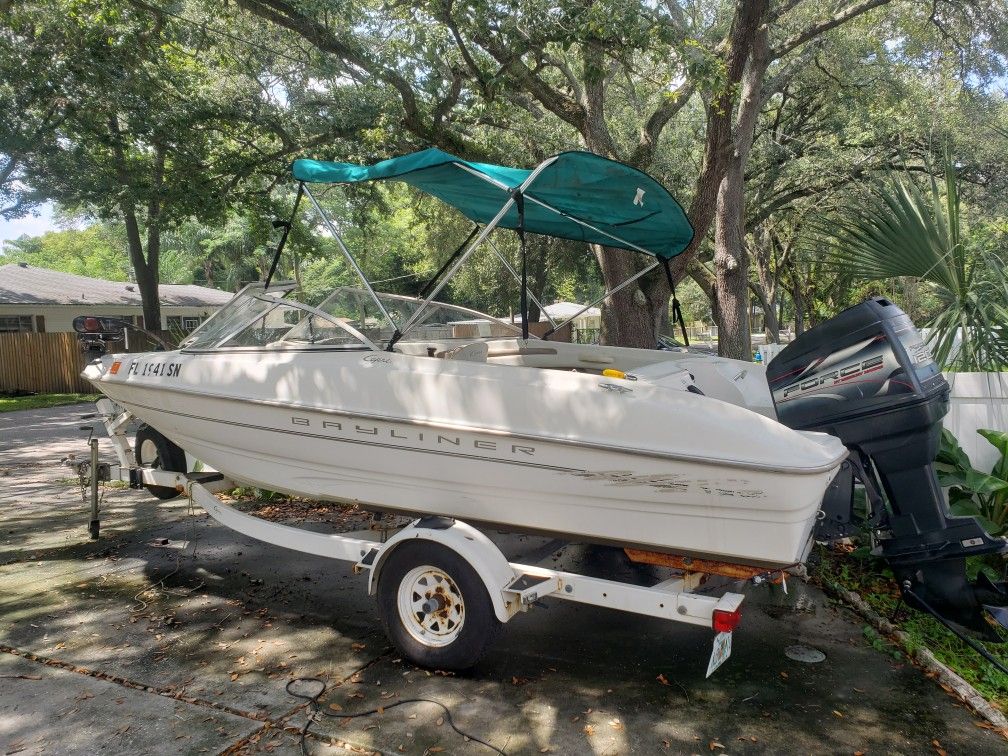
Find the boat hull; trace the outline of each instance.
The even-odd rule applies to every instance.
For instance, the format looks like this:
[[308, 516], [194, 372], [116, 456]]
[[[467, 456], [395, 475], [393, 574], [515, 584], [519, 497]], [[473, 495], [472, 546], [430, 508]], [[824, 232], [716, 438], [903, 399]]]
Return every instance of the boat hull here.
[[[550, 417], [517, 432], [494, 425], [495, 413], [522, 415], [518, 407], [492, 407], [482, 417], [468, 409], [465, 424], [447, 422], [434, 411], [397, 416], [395, 403], [349, 412], [333, 402], [323, 408], [303, 402], [322, 376], [304, 367], [273, 365], [266, 370], [282, 374], [285, 391], [257, 394], [253, 362], [227, 367], [238, 391], [226, 396], [198, 390], [200, 371], [213, 368], [206, 355], [162, 354], [120, 357], [128, 369], [114, 375], [96, 366], [85, 374], [101, 391], [195, 456], [239, 482], [306, 497], [355, 502], [376, 509], [449, 516], [521, 531], [562, 534], [579, 540], [626, 545], [773, 567], [800, 562], [804, 558], [823, 494], [841, 461], [841, 446], [827, 444], [818, 465], [787, 469], [743, 459], [713, 460], [690, 452], [691, 444], [672, 438], [680, 454], [664, 454], [642, 442], [636, 447], [612, 445], [596, 435], [594, 440], [549, 435]], [[328, 381], [363, 386], [360, 356], [347, 360], [349, 373], [329, 370]], [[148, 365], [165, 365], [161, 375], [151, 375]], [[519, 395], [514, 399], [526, 407], [532, 399]], [[388, 384], [394, 396], [399, 382], [390, 378]], [[699, 438], [693, 447], [705, 451]]]

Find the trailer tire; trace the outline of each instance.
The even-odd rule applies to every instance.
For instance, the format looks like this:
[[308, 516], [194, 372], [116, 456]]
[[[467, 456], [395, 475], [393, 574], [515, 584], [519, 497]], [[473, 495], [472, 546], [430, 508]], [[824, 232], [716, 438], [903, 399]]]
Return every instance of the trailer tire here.
[[[138, 429], [135, 440], [134, 447], [135, 458], [138, 466], [177, 472], [186, 472], [186, 461], [184, 451], [158, 431], [146, 424], [142, 424]], [[147, 490], [158, 499], [166, 500], [173, 499], [181, 494], [175, 487], [146, 485]]]
[[379, 614], [387, 636], [402, 655], [420, 666], [451, 671], [467, 670], [474, 666], [496, 637], [502, 624], [496, 617], [486, 586], [471, 565], [455, 551], [443, 545], [424, 540], [414, 540], [403, 543], [394, 549], [382, 567], [378, 582], [377, 597]]

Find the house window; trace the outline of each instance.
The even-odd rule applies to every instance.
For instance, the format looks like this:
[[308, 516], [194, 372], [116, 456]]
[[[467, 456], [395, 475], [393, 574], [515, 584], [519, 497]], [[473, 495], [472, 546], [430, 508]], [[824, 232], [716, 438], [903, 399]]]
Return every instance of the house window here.
[[198, 327], [204, 318], [197, 316], [167, 316], [167, 324], [169, 332], [180, 334], [186, 334], [190, 333]]
[[33, 327], [32, 316], [27, 315], [23, 316], [0, 316], [0, 332], [33, 332]]

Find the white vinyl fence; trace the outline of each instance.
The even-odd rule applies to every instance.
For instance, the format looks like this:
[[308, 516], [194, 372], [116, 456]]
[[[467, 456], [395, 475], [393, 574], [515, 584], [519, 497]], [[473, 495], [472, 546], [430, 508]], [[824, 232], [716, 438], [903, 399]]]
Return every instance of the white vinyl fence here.
[[1008, 372], [997, 373], [946, 373], [946, 377], [952, 387], [949, 412], [943, 422], [944, 427], [954, 434], [964, 451], [968, 454], [974, 467], [988, 473], [999, 456], [999, 451], [975, 431], [980, 428], [1008, 431]]

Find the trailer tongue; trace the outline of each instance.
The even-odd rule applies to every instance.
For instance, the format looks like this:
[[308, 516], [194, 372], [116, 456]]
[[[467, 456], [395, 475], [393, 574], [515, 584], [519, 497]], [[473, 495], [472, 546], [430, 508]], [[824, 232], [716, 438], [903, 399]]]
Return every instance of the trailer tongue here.
[[[875, 553], [889, 561], [907, 603], [975, 630], [989, 630], [984, 612], [1008, 628], [1008, 589], [1004, 583], [994, 583], [984, 576], [974, 582], [967, 581], [965, 557], [1008, 552], [1008, 540], [988, 534], [974, 517], [951, 516], [933, 466], [941, 441], [941, 420], [948, 411], [949, 386], [907, 315], [897, 306], [879, 297], [848, 309], [798, 337], [768, 365], [767, 375], [780, 422], [794, 429], [822, 431], [839, 437], [852, 452], [826, 499], [818, 539], [829, 540], [845, 537], [866, 526], [871, 532]], [[853, 478], [866, 487], [868, 514], [859, 522], [853, 507]]]

